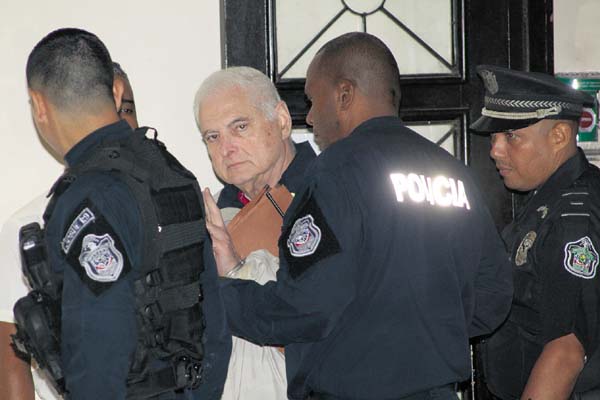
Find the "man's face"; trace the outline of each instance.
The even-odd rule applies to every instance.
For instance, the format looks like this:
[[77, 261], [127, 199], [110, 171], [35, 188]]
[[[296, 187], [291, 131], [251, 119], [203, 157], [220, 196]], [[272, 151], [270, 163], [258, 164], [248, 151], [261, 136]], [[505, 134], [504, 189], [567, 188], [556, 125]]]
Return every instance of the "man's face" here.
[[325, 150], [330, 145], [346, 136], [341, 126], [335, 99], [336, 99], [335, 85], [331, 81], [327, 74], [322, 73], [319, 69], [318, 56], [312, 62], [308, 69], [305, 86], [305, 93], [308, 99], [312, 103], [306, 118], [306, 122], [313, 127], [314, 140], [321, 150]]
[[535, 124], [521, 129], [508, 132], [492, 133], [491, 140], [492, 147], [490, 153], [491, 158], [495, 161], [496, 166], [507, 188], [522, 191], [528, 191], [540, 187], [552, 174], [556, 168], [555, 158], [551, 141], [550, 131], [556, 122], [552, 120], [543, 120]]
[[282, 101], [275, 109], [275, 117], [272, 122], [266, 117], [261, 109], [254, 105], [244, 90], [238, 87], [220, 89], [206, 97], [200, 106], [198, 120], [215, 173], [225, 182], [235, 185], [246, 193], [251, 193], [257, 188], [261, 188], [266, 184], [279, 181], [284, 167], [285, 147], [291, 133], [289, 127], [285, 127], [281, 118], [282, 113], [290, 117], [287, 109]]
[[119, 79], [123, 82], [124, 88], [123, 94], [121, 100], [121, 106], [118, 112], [120, 118], [126, 120], [133, 129], [138, 128], [137, 114], [134, 100], [133, 93], [130, 83], [126, 80], [115, 75], [115, 79]]

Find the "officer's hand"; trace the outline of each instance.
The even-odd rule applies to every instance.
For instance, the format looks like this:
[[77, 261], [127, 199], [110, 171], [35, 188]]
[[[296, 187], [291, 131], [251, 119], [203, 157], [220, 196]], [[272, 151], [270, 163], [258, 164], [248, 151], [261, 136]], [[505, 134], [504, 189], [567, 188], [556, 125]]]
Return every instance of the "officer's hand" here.
[[234, 246], [219, 209], [211, 194], [209, 189], [205, 188], [203, 192], [203, 197], [206, 215], [206, 227], [212, 239], [213, 247], [213, 251], [218, 271], [220, 276], [224, 276], [239, 263], [240, 258], [235, 250]]

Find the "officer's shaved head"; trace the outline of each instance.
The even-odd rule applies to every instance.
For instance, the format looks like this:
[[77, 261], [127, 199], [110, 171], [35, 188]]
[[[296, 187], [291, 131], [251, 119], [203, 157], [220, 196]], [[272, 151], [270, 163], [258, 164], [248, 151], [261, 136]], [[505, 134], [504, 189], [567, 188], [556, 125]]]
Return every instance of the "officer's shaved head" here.
[[91, 112], [97, 106], [103, 104], [115, 106], [112, 90], [114, 73], [112, 61], [108, 51], [102, 42], [93, 34], [79, 29], [67, 28], [53, 31], [41, 40], [34, 48], [29, 56], [26, 69], [27, 82], [30, 89], [40, 92], [58, 109], [65, 111]]
[[351, 80], [364, 94], [373, 99], [381, 99], [388, 102], [398, 110], [400, 99], [400, 92], [399, 69], [393, 55], [386, 45], [379, 39], [372, 35], [360, 32], [351, 32], [336, 38], [325, 44], [314, 57], [320, 73], [326, 74], [335, 82], [344, 79]]

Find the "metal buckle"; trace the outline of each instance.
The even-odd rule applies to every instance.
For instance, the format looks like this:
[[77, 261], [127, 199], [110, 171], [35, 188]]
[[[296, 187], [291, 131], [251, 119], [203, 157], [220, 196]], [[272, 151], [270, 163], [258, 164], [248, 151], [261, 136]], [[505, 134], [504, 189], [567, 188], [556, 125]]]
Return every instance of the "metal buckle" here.
[[146, 274], [144, 281], [146, 285], [152, 287], [157, 286], [163, 282], [162, 275], [159, 269], [155, 269]]
[[162, 313], [162, 309], [158, 303], [159, 302], [154, 302], [149, 304], [144, 307], [144, 313], [149, 319], [153, 320], [157, 319], [162, 316], [163, 312]]

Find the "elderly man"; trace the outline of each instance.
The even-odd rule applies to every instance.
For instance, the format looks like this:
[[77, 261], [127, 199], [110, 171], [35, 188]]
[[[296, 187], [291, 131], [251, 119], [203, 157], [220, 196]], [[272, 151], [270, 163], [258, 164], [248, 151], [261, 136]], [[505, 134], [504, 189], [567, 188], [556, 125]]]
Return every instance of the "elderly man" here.
[[[218, 196], [217, 204], [226, 214], [228, 208], [240, 209], [253, 200], [266, 185], [273, 187], [280, 183], [292, 192], [298, 191], [303, 181], [303, 175], [308, 165], [315, 157], [315, 153], [307, 142], [294, 145], [291, 139], [291, 118], [286, 105], [280, 98], [274, 85], [263, 73], [248, 67], [234, 67], [214, 73], [203, 82], [196, 95], [194, 110], [197, 122], [208, 151], [215, 173], [226, 185]], [[261, 347], [234, 336], [232, 354], [223, 399], [282, 399], [286, 397], [285, 367], [283, 354], [274, 347]], [[262, 284], [275, 279], [278, 268], [278, 255], [260, 249], [251, 253], [241, 264], [225, 230], [221, 230], [222, 237], [227, 243], [226, 262], [221, 264], [221, 274], [236, 278], [251, 279]]]
[[[34, 387], [36, 397], [45, 400], [49, 400], [61, 397], [50, 386], [37, 368], [31, 374], [29, 364], [17, 357], [10, 345], [10, 335], [15, 333], [14, 318], [12, 309], [16, 301], [27, 293], [29, 289], [25, 283], [21, 271], [21, 264], [18, 246], [18, 233], [20, 227], [32, 222], [42, 223], [42, 215], [48, 201], [46, 192], [34, 199], [10, 217], [4, 224], [0, 233], [0, 256], [2, 268], [0, 268], [0, 281], [3, 287], [0, 291], [0, 365], [5, 366], [0, 371], [0, 398], [12, 400], [30, 400], [34, 398]], [[128, 122], [132, 128], [137, 128], [138, 124], [132, 89], [127, 75], [118, 63], [113, 62], [114, 80], [114, 85], [117, 89], [117, 93], [121, 93], [119, 116]]]
[[[330, 41], [319, 50], [308, 70], [305, 91], [312, 104], [306, 121], [313, 126], [317, 141], [324, 149], [306, 174], [307, 180], [286, 213], [279, 243], [281, 265], [277, 281], [261, 286], [249, 281], [223, 280], [222, 291], [232, 332], [261, 343], [285, 344], [289, 399], [456, 399], [455, 383], [470, 376], [469, 337], [489, 333], [504, 320], [512, 294], [507, 256], [486, 207], [466, 167], [443, 150], [404, 126], [398, 117], [400, 93], [398, 67], [389, 49], [376, 37], [363, 33], [350, 33]], [[219, 235], [222, 223], [209, 195], [204, 194], [207, 207], [207, 227], [213, 238]], [[227, 247], [218, 247], [218, 240], [214, 242], [217, 262], [234, 264], [218, 253]]]
[[[600, 246], [600, 171], [588, 162], [582, 150], [577, 148], [578, 121], [584, 105], [593, 103], [591, 96], [573, 89], [548, 75], [537, 73], [516, 71], [494, 66], [479, 66], [478, 71], [486, 87], [483, 114], [471, 127], [475, 131], [491, 135], [491, 155], [507, 189], [529, 193], [525, 204], [516, 214], [514, 221], [502, 233], [513, 264], [515, 290], [512, 307], [507, 321], [484, 345], [484, 366], [488, 388], [501, 399], [567, 399], [575, 387], [575, 392], [585, 392], [595, 387], [600, 389], [600, 374], [597, 351], [600, 337], [600, 278], [597, 273], [599, 255], [596, 247]], [[599, 398], [600, 391], [593, 396], [584, 398]]]

